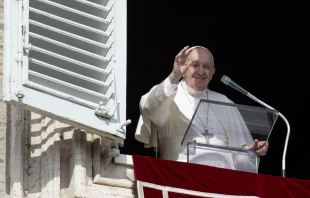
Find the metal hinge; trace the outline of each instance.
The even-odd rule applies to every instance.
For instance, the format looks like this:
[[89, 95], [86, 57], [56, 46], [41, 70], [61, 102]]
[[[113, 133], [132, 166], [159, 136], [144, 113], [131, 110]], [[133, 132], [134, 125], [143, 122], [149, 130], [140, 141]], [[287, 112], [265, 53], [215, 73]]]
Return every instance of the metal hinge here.
[[19, 48], [19, 50], [15, 55], [15, 60], [18, 64], [18, 69], [17, 76], [18, 74], [17, 80], [18, 78], [17, 86], [15, 91], [15, 95], [19, 98], [24, 98], [25, 96], [25, 94], [23, 92], [21, 84], [22, 84], [22, 65], [24, 53], [26, 49], [31, 50], [31, 45], [30, 43], [27, 47], [25, 44], [26, 24], [22, 24], [21, 27], [21, 42], [22, 48]]
[[119, 104], [119, 102], [115, 105], [113, 109], [111, 109], [107, 107], [104, 106], [102, 101], [101, 103], [100, 101], [98, 108], [95, 109], [95, 114], [99, 115], [104, 117], [111, 118], [113, 117], [116, 110]]
[[26, 25], [24, 24], [22, 24], [22, 37], [23, 49], [24, 51], [28, 50], [31, 51], [32, 47], [33, 46], [29, 43], [27, 46], [25, 43], [26, 27]]

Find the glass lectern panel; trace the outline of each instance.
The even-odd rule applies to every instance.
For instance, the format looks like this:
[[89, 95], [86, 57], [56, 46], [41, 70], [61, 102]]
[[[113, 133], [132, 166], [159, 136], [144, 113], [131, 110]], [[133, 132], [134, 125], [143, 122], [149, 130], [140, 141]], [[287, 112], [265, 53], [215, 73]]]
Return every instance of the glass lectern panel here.
[[258, 157], [251, 146], [256, 138], [259, 141], [267, 141], [278, 117], [278, 111], [266, 108], [243, 105], [207, 100], [201, 100], [198, 105], [191, 121], [182, 140], [182, 146], [187, 147], [187, 161], [191, 163], [195, 163], [237, 170], [241, 170], [251, 172], [257, 172], [258, 164]]

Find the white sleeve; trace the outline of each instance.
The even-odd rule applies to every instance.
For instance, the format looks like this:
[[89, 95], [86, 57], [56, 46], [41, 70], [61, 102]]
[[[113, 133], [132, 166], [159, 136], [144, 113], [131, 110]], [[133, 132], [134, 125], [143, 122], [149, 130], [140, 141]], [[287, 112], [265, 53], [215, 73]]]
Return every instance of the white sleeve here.
[[171, 83], [168, 77], [165, 79], [165, 80], [163, 88], [166, 95], [166, 96], [170, 96], [175, 90], [177, 88], [178, 84], [171, 84]]

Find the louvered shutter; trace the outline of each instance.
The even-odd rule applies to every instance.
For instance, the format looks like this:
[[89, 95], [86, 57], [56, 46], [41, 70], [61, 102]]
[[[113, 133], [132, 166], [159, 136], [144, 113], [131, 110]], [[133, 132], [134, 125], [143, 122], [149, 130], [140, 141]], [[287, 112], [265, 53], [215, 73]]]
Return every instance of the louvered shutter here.
[[125, 125], [129, 123], [126, 119], [126, 17], [126, 0], [25, 0], [19, 1], [5, 0], [4, 7], [4, 22], [5, 26], [4, 35], [4, 101], [21, 106], [35, 112], [58, 119], [68, 124], [114, 139], [120, 143], [125, 137]]

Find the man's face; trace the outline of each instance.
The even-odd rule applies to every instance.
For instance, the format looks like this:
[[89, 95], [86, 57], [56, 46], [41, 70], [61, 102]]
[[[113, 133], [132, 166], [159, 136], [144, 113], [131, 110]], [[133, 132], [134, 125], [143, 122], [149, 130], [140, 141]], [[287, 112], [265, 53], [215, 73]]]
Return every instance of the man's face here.
[[215, 72], [215, 69], [213, 65], [213, 58], [211, 54], [207, 50], [200, 48], [196, 48], [190, 53], [185, 63], [190, 65], [189, 66], [183, 78], [186, 82], [188, 86], [197, 91], [202, 91], [206, 89], [212, 77]]

